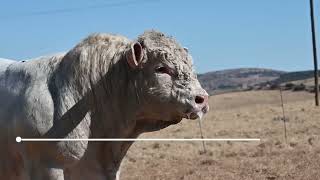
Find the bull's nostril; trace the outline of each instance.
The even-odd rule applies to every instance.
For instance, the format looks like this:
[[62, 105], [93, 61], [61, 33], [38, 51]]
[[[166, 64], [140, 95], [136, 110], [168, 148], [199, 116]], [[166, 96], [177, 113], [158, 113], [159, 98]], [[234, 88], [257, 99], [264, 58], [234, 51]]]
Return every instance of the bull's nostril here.
[[200, 96], [196, 96], [195, 98], [195, 102], [198, 104], [202, 104], [204, 101], [204, 97]]

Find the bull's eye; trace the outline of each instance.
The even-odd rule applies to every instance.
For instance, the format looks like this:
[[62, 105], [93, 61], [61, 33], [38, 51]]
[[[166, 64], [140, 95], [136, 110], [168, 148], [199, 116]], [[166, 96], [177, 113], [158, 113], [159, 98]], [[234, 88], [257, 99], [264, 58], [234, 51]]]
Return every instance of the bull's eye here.
[[160, 67], [158, 67], [154, 70], [158, 73], [159, 73], [171, 75], [172, 73], [172, 72], [169, 68], [162, 66]]

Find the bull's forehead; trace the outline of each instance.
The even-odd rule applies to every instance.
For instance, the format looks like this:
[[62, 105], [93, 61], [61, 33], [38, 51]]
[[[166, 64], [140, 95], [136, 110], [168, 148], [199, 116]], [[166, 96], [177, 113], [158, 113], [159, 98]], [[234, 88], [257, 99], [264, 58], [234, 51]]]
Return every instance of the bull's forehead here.
[[195, 74], [193, 68], [193, 63], [191, 55], [189, 54], [187, 50], [180, 45], [173, 37], [164, 35], [163, 33], [156, 31], [147, 31], [139, 37], [138, 41], [142, 43], [145, 48], [149, 51], [155, 54], [155, 56], [159, 57], [158, 60], [169, 65], [172, 65], [177, 71], [179, 77], [185, 79], [191, 78], [195, 76]]
[[189, 81], [193, 78], [195, 78], [195, 74], [192, 63], [192, 58], [189, 54], [181, 56], [174, 54], [175, 57], [179, 57], [178, 58], [174, 58], [171, 60], [170, 60], [176, 70], [178, 74], [179, 79], [181, 79]]

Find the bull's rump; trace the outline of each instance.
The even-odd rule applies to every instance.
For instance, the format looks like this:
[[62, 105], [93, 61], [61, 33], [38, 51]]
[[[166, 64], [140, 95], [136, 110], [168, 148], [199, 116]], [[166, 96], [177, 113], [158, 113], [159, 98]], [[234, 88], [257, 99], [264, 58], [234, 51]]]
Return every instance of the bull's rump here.
[[[54, 74], [57, 67], [63, 56], [53, 56], [55, 57], [44, 58], [22, 62], [12, 62], [7, 64], [0, 73], [0, 143], [4, 149], [8, 150], [8, 148], [17, 143], [15, 141], [16, 136], [19, 136], [27, 138], [39, 138], [44, 135], [53, 127], [54, 117], [54, 112], [59, 108], [54, 106], [54, 95], [49, 88], [50, 84], [52, 84], [51, 78]], [[16, 151], [21, 154], [27, 154], [26, 157], [41, 156], [46, 157], [46, 160], [52, 162], [58, 162], [57, 157], [64, 157], [63, 162], [71, 156], [68, 150], [64, 149], [64, 155], [59, 154], [65, 146], [64, 143], [42, 143], [46, 145], [27, 143], [23, 143], [13, 147], [20, 147]], [[5, 157], [11, 159], [16, 156], [6, 153], [2, 153], [6, 155], [0, 155], [0, 166], [1, 168], [1, 162]], [[0, 168], [0, 178], [2, 173]], [[28, 148], [24, 147], [28, 144]]]
[[[51, 58], [40, 58], [42, 59], [32, 60], [26, 62], [20, 61], [0, 60], [0, 131], [3, 136], [14, 136], [20, 133], [24, 134], [28, 134], [36, 129], [39, 131], [37, 127], [33, 127], [38, 123], [42, 124], [44, 123], [38, 122], [40, 117], [44, 122], [48, 118], [48, 114], [52, 114], [53, 105], [51, 96], [47, 86], [51, 71], [48, 70], [48, 65]], [[6, 131], [2, 130], [6, 129]]]

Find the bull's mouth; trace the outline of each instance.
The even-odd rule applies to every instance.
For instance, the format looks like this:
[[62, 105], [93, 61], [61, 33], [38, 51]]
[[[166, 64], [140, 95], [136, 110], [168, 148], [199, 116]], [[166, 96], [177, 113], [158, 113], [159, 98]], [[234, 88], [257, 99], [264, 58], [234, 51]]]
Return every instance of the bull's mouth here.
[[177, 116], [166, 119], [155, 119], [154, 117], [146, 116], [139, 116], [141, 117], [137, 119], [137, 128], [142, 130], [145, 132], [157, 131], [161, 129], [165, 128], [171, 125], [177, 124], [182, 121], [183, 118], [193, 120], [200, 118], [201, 119], [203, 115], [207, 113], [209, 109], [209, 106], [205, 106], [200, 109], [196, 108], [194, 108], [189, 110], [184, 113]]
[[209, 110], [209, 106], [205, 106], [201, 109], [198, 109], [196, 108], [189, 110], [185, 112], [184, 118], [194, 120], [199, 118], [201, 119], [205, 113], [206, 114]]
[[183, 117], [186, 119], [194, 120], [199, 118], [200, 116], [199, 117], [198, 113], [194, 112], [192, 112], [187, 114]]

